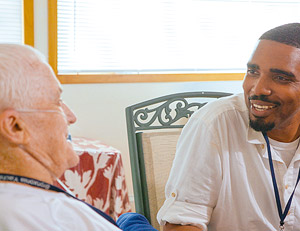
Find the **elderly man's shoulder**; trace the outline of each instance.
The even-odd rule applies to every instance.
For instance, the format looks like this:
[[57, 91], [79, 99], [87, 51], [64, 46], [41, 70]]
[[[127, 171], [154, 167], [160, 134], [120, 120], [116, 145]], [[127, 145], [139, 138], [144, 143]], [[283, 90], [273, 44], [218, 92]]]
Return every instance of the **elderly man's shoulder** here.
[[[66, 230], [78, 230], [78, 226], [82, 230], [88, 230], [92, 227], [99, 230], [119, 230], [118, 228], [96, 213], [86, 205], [81, 202], [69, 197], [64, 194], [31, 187], [9, 183], [0, 183], [0, 227], [13, 225], [17, 228], [20, 222], [26, 220], [27, 231], [36, 226], [46, 225], [49, 230], [61, 230], [57, 228], [63, 228]], [[8, 230], [13, 230], [12, 227]]]
[[50, 223], [54, 223], [53, 217], [51, 215], [51, 210], [41, 194], [45, 193], [41, 190], [26, 186], [14, 184], [15, 183], [0, 183], [0, 227], [6, 230], [23, 230], [36, 229], [45, 222], [47, 218], [49, 223], [46, 228], [54, 228]]
[[22, 185], [9, 182], [10, 183], [0, 183], [0, 209], [1, 217], [12, 216], [17, 216], [22, 217], [31, 216], [38, 213], [40, 217], [47, 218], [50, 222], [53, 218], [52, 213], [55, 209], [59, 209], [66, 210], [63, 208], [61, 208], [65, 201], [64, 197], [67, 197], [61, 193], [57, 193], [29, 186]]

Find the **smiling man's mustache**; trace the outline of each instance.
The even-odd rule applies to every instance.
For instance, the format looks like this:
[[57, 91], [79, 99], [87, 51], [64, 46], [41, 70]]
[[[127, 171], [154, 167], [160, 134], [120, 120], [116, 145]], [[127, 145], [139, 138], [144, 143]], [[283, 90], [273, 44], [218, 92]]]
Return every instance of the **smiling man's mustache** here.
[[256, 96], [258, 95], [252, 95], [254, 96], [249, 96], [248, 99], [251, 100], [258, 100], [274, 104], [278, 106], [282, 105], [279, 103], [280, 102], [269, 100], [268, 97], [266, 95], [262, 95]]

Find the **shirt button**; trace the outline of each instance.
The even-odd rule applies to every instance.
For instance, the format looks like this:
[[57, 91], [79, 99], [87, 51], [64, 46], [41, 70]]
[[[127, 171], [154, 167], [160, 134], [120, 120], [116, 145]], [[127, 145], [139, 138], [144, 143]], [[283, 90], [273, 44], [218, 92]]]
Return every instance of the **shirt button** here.
[[173, 191], [171, 195], [173, 197], [175, 197], [176, 195]]
[[261, 148], [264, 149], [265, 145], [263, 144], [262, 143]]
[[289, 187], [288, 183], [286, 186], [285, 184], [285, 189], [288, 189]]
[[290, 215], [291, 214], [290, 209], [287, 214], [288, 215]]

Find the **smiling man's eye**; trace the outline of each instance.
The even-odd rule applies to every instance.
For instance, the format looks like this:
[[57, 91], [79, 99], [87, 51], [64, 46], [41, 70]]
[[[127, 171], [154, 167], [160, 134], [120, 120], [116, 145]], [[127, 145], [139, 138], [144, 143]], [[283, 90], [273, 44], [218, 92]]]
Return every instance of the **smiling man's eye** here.
[[277, 79], [282, 80], [286, 80], [286, 78], [282, 76], [277, 76]]
[[257, 74], [257, 71], [253, 69], [248, 69], [247, 71], [247, 75], [248, 74], [252, 75]]
[[292, 80], [290, 78], [280, 75], [278, 75], [273, 78], [276, 80], [282, 82], [289, 82]]

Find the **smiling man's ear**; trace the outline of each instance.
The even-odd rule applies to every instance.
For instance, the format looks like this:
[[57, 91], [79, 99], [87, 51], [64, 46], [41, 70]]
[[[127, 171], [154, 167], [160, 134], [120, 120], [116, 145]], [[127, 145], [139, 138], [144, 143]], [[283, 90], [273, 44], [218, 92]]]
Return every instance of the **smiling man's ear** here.
[[28, 135], [25, 122], [20, 118], [20, 116], [19, 112], [18, 112], [13, 109], [7, 109], [0, 113], [0, 132], [1, 136], [9, 142], [11, 143], [18, 144], [24, 144], [28, 142]]

